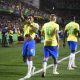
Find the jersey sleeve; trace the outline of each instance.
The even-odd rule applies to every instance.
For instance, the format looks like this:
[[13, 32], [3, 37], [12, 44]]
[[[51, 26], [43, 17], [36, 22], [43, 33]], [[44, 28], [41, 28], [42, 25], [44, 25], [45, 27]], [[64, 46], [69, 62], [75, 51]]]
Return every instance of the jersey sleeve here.
[[36, 27], [39, 31], [39, 24], [36, 24]]
[[77, 29], [79, 32], [79, 24], [77, 24]]
[[56, 28], [56, 30], [59, 31], [59, 25], [57, 23]]
[[46, 25], [43, 25], [41, 31], [42, 33], [44, 30], [44, 26]]
[[65, 30], [68, 30], [68, 23], [65, 27]]

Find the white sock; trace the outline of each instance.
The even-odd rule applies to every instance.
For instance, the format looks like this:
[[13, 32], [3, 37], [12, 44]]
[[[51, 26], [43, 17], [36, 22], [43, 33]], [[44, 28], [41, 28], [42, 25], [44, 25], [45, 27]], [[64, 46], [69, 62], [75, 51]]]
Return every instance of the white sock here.
[[46, 72], [47, 62], [43, 62], [43, 72]]
[[73, 67], [76, 66], [75, 63], [75, 54], [73, 54], [72, 65]]
[[53, 68], [53, 72], [56, 72], [57, 70], [57, 64], [54, 64]]
[[72, 56], [73, 58], [72, 54], [72, 52], [69, 57], [68, 69], [69, 68], [71, 68], [72, 62]]
[[27, 66], [29, 63], [28, 58], [26, 61]]
[[28, 73], [26, 74], [31, 74], [32, 67], [33, 65], [33, 61], [27, 61], [29, 62], [28, 65]]

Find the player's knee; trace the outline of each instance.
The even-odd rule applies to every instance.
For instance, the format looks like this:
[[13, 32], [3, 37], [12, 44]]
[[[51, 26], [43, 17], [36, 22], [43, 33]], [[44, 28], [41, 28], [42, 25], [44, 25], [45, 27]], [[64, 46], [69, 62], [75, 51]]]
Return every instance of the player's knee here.
[[27, 58], [26, 56], [23, 56], [23, 61], [26, 62]]
[[29, 56], [28, 59], [30, 61], [32, 61], [32, 56]]
[[54, 61], [54, 64], [58, 64], [57, 61]]
[[54, 59], [54, 64], [57, 64], [57, 59]]

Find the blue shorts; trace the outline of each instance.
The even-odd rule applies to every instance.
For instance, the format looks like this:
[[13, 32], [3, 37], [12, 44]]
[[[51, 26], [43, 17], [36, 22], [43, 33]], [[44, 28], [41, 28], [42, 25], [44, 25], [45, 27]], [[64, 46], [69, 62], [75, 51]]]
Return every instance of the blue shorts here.
[[26, 40], [28, 41], [24, 41], [22, 48], [22, 56], [35, 56], [35, 41], [33, 40]]
[[70, 50], [76, 50], [77, 48], [78, 42], [72, 41], [68, 41], [68, 43]]
[[56, 59], [57, 58], [58, 58], [59, 51], [57, 50], [57, 46], [44, 46], [44, 57], [47, 58], [50, 56], [51, 56]]

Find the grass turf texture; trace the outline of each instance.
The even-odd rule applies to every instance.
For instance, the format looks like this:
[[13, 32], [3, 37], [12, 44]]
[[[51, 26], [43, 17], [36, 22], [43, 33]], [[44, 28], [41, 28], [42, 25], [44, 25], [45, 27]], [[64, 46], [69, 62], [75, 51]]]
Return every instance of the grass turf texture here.
[[[21, 45], [14, 44], [13, 47], [5, 48], [0, 47], [0, 80], [17, 80], [22, 77], [24, 77], [27, 71], [27, 69], [26, 64], [23, 63], [21, 53], [21, 49], [22, 45], [20, 44]], [[29, 80], [80, 80], [80, 54], [77, 54], [76, 57], [76, 63], [78, 67], [74, 70], [72, 71], [67, 70], [68, 59], [59, 63], [58, 68], [58, 70], [60, 74], [58, 75], [53, 75], [52, 72], [52, 67], [48, 69], [47, 70], [47, 74], [45, 78], [43, 78], [41, 77], [41, 73], [39, 73], [31, 77]], [[42, 68], [43, 52], [43, 45], [41, 42], [40, 44], [36, 44], [36, 56], [34, 58], [34, 65], [36, 66], [36, 70], [38, 70]], [[59, 60], [69, 55], [70, 50], [69, 49], [67, 45], [64, 49], [62, 46], [62, 42], [60, 42], [60, 47], [59, 56]], [[52, 60], [53, 61], [51, 57], [48, 62], [48, 64], [52, 64]], [[80, 50], [80, 45], [78, 45], [78, 50]]]

